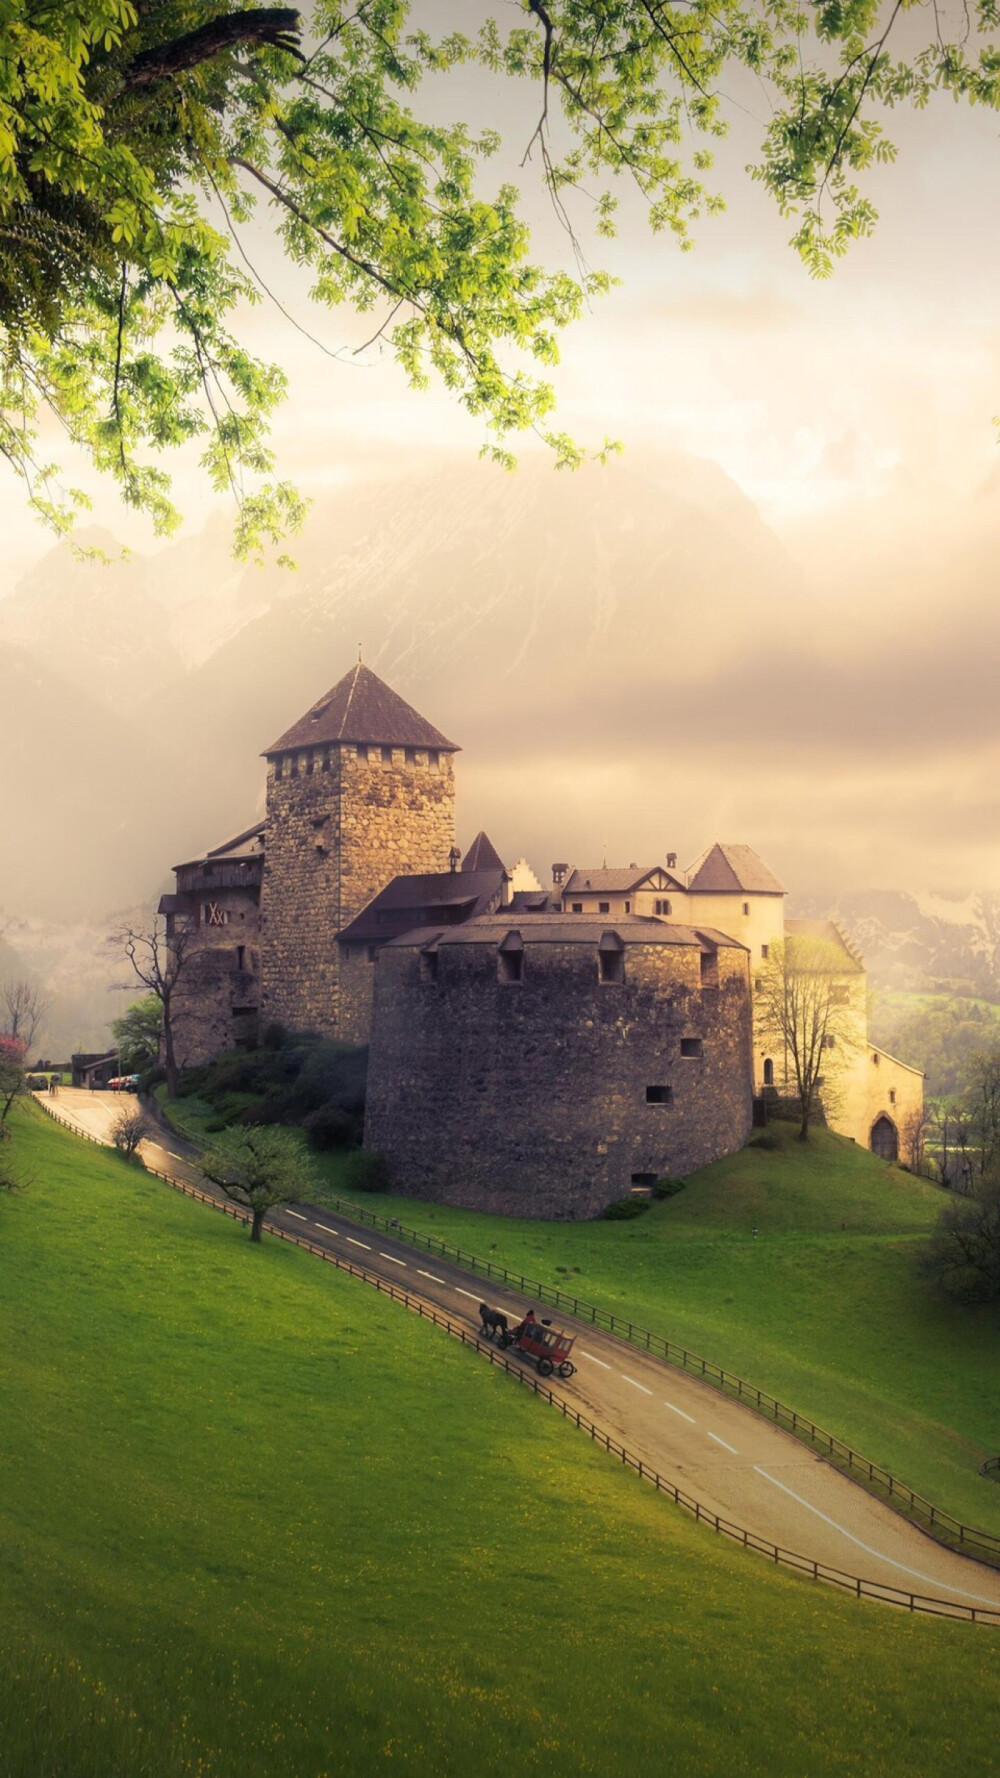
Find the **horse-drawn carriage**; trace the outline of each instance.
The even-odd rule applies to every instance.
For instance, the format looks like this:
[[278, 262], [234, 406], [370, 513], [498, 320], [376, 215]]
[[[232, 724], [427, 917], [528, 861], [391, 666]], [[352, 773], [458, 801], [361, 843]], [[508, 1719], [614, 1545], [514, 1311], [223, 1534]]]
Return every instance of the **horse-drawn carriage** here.
[[551, 1376], [555, 1370], [563, 1380], [570, 1378], [576, 1369], [570, 1358], [575, 1338], [553, 1328], [549, 1320], [536, 1320], [531, 1312], [514, 1330], [509, 1328], [506, 1315], [481, 1303], [480, 1312], [484, 1332], [496, 1339], [503, 1349], [514, 1348], [535, 1363], [539, 1376]]

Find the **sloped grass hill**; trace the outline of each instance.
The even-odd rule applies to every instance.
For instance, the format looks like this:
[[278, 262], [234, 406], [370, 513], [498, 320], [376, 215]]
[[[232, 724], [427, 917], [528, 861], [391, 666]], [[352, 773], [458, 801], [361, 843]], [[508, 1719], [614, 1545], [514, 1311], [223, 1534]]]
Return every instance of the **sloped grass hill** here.
[[[550, 1223], [480, 1215], [398, 1197], [359, 1198], [357, 1202], [613, 1310], [714, 1360], [797, 1408], [967, 1522], [1000, 1531], [1000, 1485], [977, 1472], [984, 1456], [1000, 1453], [1000, 1317], [990, 1309], [953, 1305], [920, 1273], [920, 1257], [946, 1199], [945, 1193], [820, 1128], [802, 1145], [790, 1127], [776, 1122], [766, 1131], [768, 1147], [750, 1146], [690, 1177], [683, 1191], [633, 1222]], [[334, 1187], [340, 1178], [335, 1156], [315, 1162]]]
[[38, 1182], [1, 1205], [0, 1400], [6, 1459], [0, 1514], [5, 1603], [0, 1633], [0, 1766], [7, 1778], [350, 1778], [375, 1772], [579, 1775], [698, 1774], [980, 1774], [990, 1768], [1000, 1736], [1000, 1635], [973, 1626], [911, 1619], [777, 1574], [682, 1517], [537, 1401], [452, 1341], [358, 1283], [275, 1241], [254, 1250], [241, 1229], [29, 1113], [20, 1113], [16, 1139]]

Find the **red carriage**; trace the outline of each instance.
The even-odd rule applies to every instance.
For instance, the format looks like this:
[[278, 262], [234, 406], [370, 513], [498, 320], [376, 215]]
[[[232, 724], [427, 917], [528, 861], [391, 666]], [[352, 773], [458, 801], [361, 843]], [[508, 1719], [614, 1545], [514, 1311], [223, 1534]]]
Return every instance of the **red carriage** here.
[[555, 1370], [561, 1378], [567, 1379], [574, 1374], [576, 1367], [569, 1358], [575, 1339], [552, 1327], [550, 1321], [539, 1321], [530, 1317], [514, 1330], [501, 1332], [500, 1343], [506, 1347], [513, 1346], [534, 1362], [540, 1376], [550, 1376]]

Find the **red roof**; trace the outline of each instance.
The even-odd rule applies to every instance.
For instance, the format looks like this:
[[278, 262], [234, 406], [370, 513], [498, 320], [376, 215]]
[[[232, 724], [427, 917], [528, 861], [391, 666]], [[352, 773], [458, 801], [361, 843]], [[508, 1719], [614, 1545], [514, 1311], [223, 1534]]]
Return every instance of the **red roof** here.
[[368, 668], [359, 662], [342, 680], [314, 704], [306, 714], [265, 751], [265, 756], [312, 746], [343, 742], [384, 745], [456, 752], [458, 748], [393, 691]]

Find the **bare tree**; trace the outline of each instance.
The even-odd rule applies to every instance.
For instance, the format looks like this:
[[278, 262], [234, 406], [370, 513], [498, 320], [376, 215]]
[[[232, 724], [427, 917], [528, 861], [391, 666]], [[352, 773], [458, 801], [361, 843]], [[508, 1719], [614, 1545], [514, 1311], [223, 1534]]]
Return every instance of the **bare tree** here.
[[825, 938], [791, 936], [772, 946], [755, 991], [755, 1012], [758, 1025], [766, 1034], [770, 1044], [784, 1048], [786, 1077], [792, 1080], [800, 1111], [799, 1140], [808, 1141], [810, 1121], [822, 1104], [829, 1110], [837, 1097], [837, 1076], [858, 1048], [859, 1012], [851, 997], [859, 976], [839, 946]]
[[36, 1036], [51, 1003], [41, 990], [24, 978], [12, 978], [0, 984], [0, 996], [4, 1011], [5, 1034], [24, 1044], [26, 1052], [30, 1054], [34, 1047]]
[[175, 1047], [174, 1006], [177, 987], [194, 952], [195, 933], [193, 928], [174, 919], [169, 927], [156, 916], [146, 930], [128, 926], [113, 935], [110, 942], [129, 962], [137, 979], [160, 1003], [162, 1014], [162, 1036], [163, 1062], [169, 1098], [176, 1098], [179, 1070]]
[[19, 1039], [0, 1034], [0, 1138], [9, 1134], [8, 1119], [16, 1099], [26, 1091], [25, 1046]]
[[110, 1134], [115, 1147], [128, 1161], [134, 1158], [141, 1143], [149, 1133], [145, 1117], [140, 1107], [124, 1105], [119, 1111], [111, 1127]]
[[943, 1212], [926, 1254], [924, 1265], [950, 1295], [967, 1302], [1000, 1302], [1000, 1178], [986, 1176], [977, 1179], [969, 1195], [954, 1200]]

